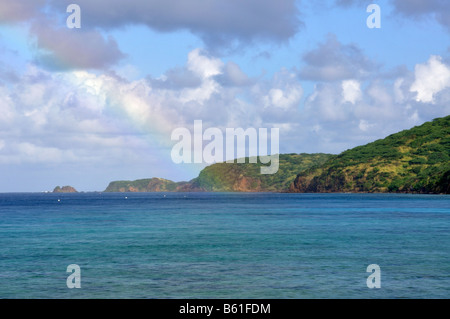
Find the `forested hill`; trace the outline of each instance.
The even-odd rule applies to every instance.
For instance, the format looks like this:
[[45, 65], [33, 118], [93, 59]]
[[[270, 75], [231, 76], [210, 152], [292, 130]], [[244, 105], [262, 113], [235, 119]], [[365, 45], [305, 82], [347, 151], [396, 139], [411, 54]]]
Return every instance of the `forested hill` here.
[[228, 192], [278, 192], [287, 191], [290, 185], [294, 180], [299, 172], [324, 163], [334, 155], [324, 154], [285, 154], [279, 155], [279, 168], [277, 173], [273, 174], [262, 175], [260, 169], [265, 164], [257, 163], [249, 163], [248, 157], [245, 163], [218, 163], [207, 167], [201, 171], [198, 177], [190, 182], [194, 189], [202, 189], [205, 191]]
[[186, 184], [186, 182], [176, 183], [172, 181], [160, 178], [153, 178], [149, 179], [142, 179], [134, 181], [115, 181], [110, 183], [104, 192], [168, 192], [177, 191], [181, 187]]
[[279, 169], [277, 173], [272, 175], [262, 175], [260, 171], [261, 166], [266, 165], [259, 163], [250, 163], [248, 158], [245, 159], [245, 163], [218, 163], [207, 167], [201, 171], [198, 177], [188, 182], [175, 182], [160, 178], [142, 179], [134, 181], [115, 181], [110, 183], [104, 192], [202, 192], [206, 191], [225, 192], [278, 192], [287, 191], [290, 185], [296, 177], [298, 172], [316, 165], [321, 165], [333, 155], [325, 154], [284, 154], [279, 156]]
[[125, 181], [111, 182], [106, 191], [111, 192], [195, 192], [199, 191], [226, 192], [391, 192], [418, 193], [450, 193], [450, 115], [389, 136], [383, 139], [345, 151], [339, 155], [321, 154], [283, 154], [279, 156], [279, 171], [272, 175], [262, 175], [260, 169], [264, 164], [259, 163], [251, 164], [247, 158], [245, 164], [235, 163], [218, 163], [207, 167], [201, 171], [198, 177], [188, 182], [175, 182], [159, 178], [146, 179], [134, 181]]
[[393, 192], [416, 193], [450, 193], [450, 115], [401, 132], [391, 135], [386, 138], [344, 152], [332, 158], [322, 165], [300, 172], [290, 187], [290, 192]]

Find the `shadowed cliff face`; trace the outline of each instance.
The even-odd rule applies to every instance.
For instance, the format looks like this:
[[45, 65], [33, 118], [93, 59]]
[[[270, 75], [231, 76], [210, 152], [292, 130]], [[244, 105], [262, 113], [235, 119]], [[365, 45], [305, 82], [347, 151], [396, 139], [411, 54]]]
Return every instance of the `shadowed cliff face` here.
[[317, 165], [323, 164], [327, 160], [333, 156], [328, 154], [283, 154], [279, 156], [279, 169], [277, 173], [265, 175], [260, 173], [261, 163], [250, 163], [248, 158], [245, 159], [245, 163], [219, 163], [209, 166], [202, 170], [198, 177], [191, 181], [190, 183], [197, 188], [204, 189], [205, 191], [220, 192], [286, 192], [298, 173], [299, 172]]
[[411, 193], [444, 193], [449, 194], [450, 174], [450, 115], [424, 124], [420, 126], [394, 134], [384, 139], [346, 151], [328, 161], [324, 164], [300, 173], [288, 189], [292, 192], [388, 192]]

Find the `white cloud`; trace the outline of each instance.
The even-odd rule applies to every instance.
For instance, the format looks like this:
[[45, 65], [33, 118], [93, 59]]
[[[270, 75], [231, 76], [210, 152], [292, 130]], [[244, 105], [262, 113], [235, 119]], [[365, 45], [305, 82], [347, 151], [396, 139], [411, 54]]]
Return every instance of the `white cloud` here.
[[367, 131], [375, 125], [371, 124], [367, 121], [362, 119], [361, 121], [360, 119], [359, 125], [360, 126], [358, 126], [360, 130], [365, 132]]
[[294, 105], [298, 104], [302, 96], [303, 91], [300, 85], [296, 87], [292, 87], [285, 91], [281, 89], [276, 88], [270, 90], [268, 96], [266, 96], [266, 106], [272, 106], [283, 109], [287, 109]]
[[308, 116], [314, 117], [320, 121], [343, 121], [347, 119], [349, 109], [349, 105], [344, 105], [342, 97], [342, 89], [339, 85], [327, 83], [328, 84], [322, 84], [316, 85], [314, 92], [307, 98], [305, 103], [306, 111], [309, 112]]
[[[381, 75], [365, 81], [355, 80], [319, 83], [315, 85], [314, 91], [306, 98], [304, 110], [300, 116], [300, 120], [296, 119], [298, 124], [293, 130], [297, 140], [296, 145], [304, 151], [314, 151], [337, 152], [359, 145], [364, 144], [433, 119], [434, 118], [449, 115], [450, 94], [441, 94], [435, 104], [423, 102], [419, 103], [415, 100], [415, 96], [409, 90], [414, 74], [405, 73], [402, 77], [393, 81], [384, 79]], [[292, 145], [296, 144], [292, 140]]]
[[17, 149], [21, 155], [27, 157], [29, 161], [33, 162], [58, 163], [65, 161], [72, 161], [77, 159], [71, 150], [63, 150], [53, 147], [44, 147], [32, 144], [33, 143], [24, 142], [17, 145]]
[[342, 89], [343, 101], [345, 102], [349, 102], [353, 104], [354, 104], [359, 100], [361, 99], [362, 94], [360, 86], [360, 82], [356, 80], [346, 80], [342, 81]]
[[223, 69], [224, 65], [222, 61], [216, 58], [206, 56], [200, 49], [195, 49], [188, 54], [187, 69], [193, 73], [199, 76], [202, 81], [200, 86], [188, 88], [184, 88], [181, 92], [179, 97], [182, 103], [186, 103], [194, 101], [202, 104], [209, 99], [211, 95], [219, 91], [219, 85], [214, 77], [223, 73]]
[[280, 128], [281, 138], [280, 142], [281, 152], [339, 152], [348, 148], [366, 143], [439, 116], [446, 115], [448, 108], [444, 108], [446, 95], [439, 95], [439, 104], [433, 105], [422, 102], [420, 107], [409, 90], [413, 74], [406, 74], [392, 83], [379, 77], [372, 80], [351, 79], [317, 84], [313, 92], [306, 97], [302, 108], [303, 88], [294, 70], [282, 69], [269, 79], [263, 78], [244, 81], [249, 78], [234, 61], [226, 64], [221, 60], [198, 49], [191, 51], [183, 67], [171, 70], [158, 80], [147, 79], [127, 80], [113, 74], [97, 74], [86, 71], [74, 71], [62, 73], [53, 73], [31, 66], [16, 84], [0, 88], [0, 105], [3, 111], [0, 115], [0, 139], [4, 142], [1, 149], [1, 163], [93, 163], [114, 162], [129, 163], [149, 161], [155, 152], [169, 153], [173, 143], [170, 139], [171, 131], [177, 127], [191, 128], [194, 120], [202, 119], [205, 127]]
[[11, 123], [14, 117], [14, 109], [13, 102], [6, 89], [7, 88], [4, 88], [0, 87], [0, 122], [1, 126], [0, 127], [0, 131], [5, 128], [9, 124], [7, 123]]
[[[394, 102], [394, 97], [391, 93], [391, 87], [386, 87], [388, 86], [379, 80], [374, 82], [367, 88], [367, 95], [373, 100], [373, 104], [379, 108], [379, 109], [383, 109], [387, 106], [393, 106]], [[396, 110], [392, 108], [388, 112], [392, 113]]]
[[427, 63], [415, 65], [415, 80], [410, 89], [411, 92], [416, 92], [416, 101], [427, 103], [435, 103], [435, 95], [445, 89], [450, 87], [450, 67], [443, 63], [441, 56], [431, 56]]
[[231, 61], [227, 62], [224, 69], [224, 73], [222, 77], [219, 77], [219, 81], [222, 85], [229, 86], [234, 86], [236, 87], [250, 85], [252, 81], [250, 79], [241, 69], [238, 64], [235, 63]]
[[199, 49], [195, 49], [188, 54], [188, 60], [187, 65], [188, 69], [204, 78], [208, 78], [222, 73], [222, 69], [224, 65], [220, 59], [208, 57]]
[[394, 88], [395, 100], [396, 102], [401, 103], [404, 101], [405, 97], [405, 96], [402, 89], [402, 85], [404, 84], [405, 80], [404, 78], [397, 78], [394, 84]]
[[[269, 90], [263, 95], [262, 100], [263, 104], [266, 109], [271, 109], [276, 112], [282, 111], [295, 110], [299, 107], [300, 101], [303, 95], [303, 89], [295, 74], [285, 69], [280, 70], [268, 84]], [[260, 90], [255, 94], [263, 94]]]

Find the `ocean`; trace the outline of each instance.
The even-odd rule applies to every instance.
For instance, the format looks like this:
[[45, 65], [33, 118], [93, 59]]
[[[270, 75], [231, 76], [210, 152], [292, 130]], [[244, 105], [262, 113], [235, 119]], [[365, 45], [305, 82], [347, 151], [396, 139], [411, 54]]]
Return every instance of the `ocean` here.
[[[450, 298], [450, 195], [360, 194], [285, 194], [263, 193], [88, 193], [67, 194], [38, 193], [0, 194], [0, 298], [120, 298], [168, 298], [294, 299], [357, 298]], [[68, 288], [68, 265], [79, 265], [80, 288]], [[379, 265], [379, 288], [369, 288], [367, 267], [373, 264]]]

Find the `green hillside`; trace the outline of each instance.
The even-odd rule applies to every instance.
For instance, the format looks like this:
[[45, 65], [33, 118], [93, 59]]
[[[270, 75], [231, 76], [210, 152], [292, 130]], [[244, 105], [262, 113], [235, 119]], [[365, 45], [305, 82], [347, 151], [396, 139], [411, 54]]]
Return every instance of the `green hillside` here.
[[297, 177], [290, 187], [290, 191], [295, 192], [397, 192], [420, 193], [450, 193], [450, 115], [426, 123], [420, 126], [391, 135], [384, 139], [348, 150], [332, 158], [323, 165], [299, 173]]
[[164, 179], [158, 178], [153, 178], [149, 179], [142, 179], [134, 181], [115, 181], [110, 183], [104, 192], [169, 192], [176, 191], [178, 186], [179, 187], [185, 183], [176, 183], [172, 181]]
[[450, 115], [389, 136], [383, 139], [345, 151], [339, 155], [319, 154], [282, 154], [279, 158], [279, 171], [272, 175], [262, 175], [260, 169], [264, 164], [259, 163], [253, 164], [248, 163], [248, 157], [245, 164], [231, 163], [218, 163], [207, 167], [201, 171], [198, 177], [189, 182], [175, 182], [159, 178], [145, 179], [134, 181], [121, 181], [111, 182], [105, 192], [183, 192], [203, 191], [226, 192], [382, 192], [433, 193], [450, 193]]
[[110, 183], [105, 192], [200, 192], [204, 191], [223, 192], [258, 192], [262, 191], [275, 192], [286, 191], [296, 177], [298, 172], [316, 165], [321, 165], [333, 155], [323, 154], [285, 154], [279, 156], [279, 169], [277, 173], [272, 175], [261, 175], [260, 171], [260, 167], [265, 165], [260, 163], [250, 164], [247, 157], [246, 162], [242, 164], [234, 163], [219, 163], [209, 166], [202, 170], [198, 177], [189, 182], [181, 182], [177, 183], [172, 181], [158, 178], [135, 180], [137, 181], [115, 181]]
[[274, 191], [272, 192], [286, 191], [297, 176], [298, 172], [313, 167], [313, 166], [322, 164], [332, 157], [332, 155], [326, 154], [283, 154], [279, 156], [279, 169], [276, 174], [262, 175], [259, 168], [265, 164], [257, 163], [254, 164], [248, 163], [248, 157], [245, 164], [231, 163], [219, 163], [209, 166], [202, 170], [198, 177], [191, 182], [193, 187], [207, 191], [225, 192], [234, 191], [250, 192], [251, 191]]

